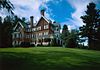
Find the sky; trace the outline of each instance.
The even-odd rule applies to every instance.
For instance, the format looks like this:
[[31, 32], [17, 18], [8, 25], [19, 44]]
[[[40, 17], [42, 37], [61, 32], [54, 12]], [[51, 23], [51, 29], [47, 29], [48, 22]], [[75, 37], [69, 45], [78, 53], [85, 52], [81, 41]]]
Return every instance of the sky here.
[[[82, 15], [85, 15], [84, 11], [86, 10], [86, 5], [87, 7], [88, 3], [92, 2], [96, 3], [98, 9], [99, 8], [100, 10], [100, 6], [99, 3], [100, 5], [100, 0], [10, 0], [11, 2], [14, 6], [15, 7], [14, 12], [17, 16], [22, 17], [26, 17], [28, 21], [30, 17], [30, 16], [34, 16], [34, 20], [35, 22], [38, 21], [41, 16], [40, 11], [40, 7], [43, 6], [46, 8], [45, 15], [47, 18], [53, 20], [51, 21], [55, 21], [57, 22], [63, 27], [64, 24], [68, 25], [69, 30], [78, 28], [83, 25], [84, 25], [84, 24], [80, 18]], [[4, 15], [4, 17], [7, 13], [5, 9], [0, 11], [0, 15]]]

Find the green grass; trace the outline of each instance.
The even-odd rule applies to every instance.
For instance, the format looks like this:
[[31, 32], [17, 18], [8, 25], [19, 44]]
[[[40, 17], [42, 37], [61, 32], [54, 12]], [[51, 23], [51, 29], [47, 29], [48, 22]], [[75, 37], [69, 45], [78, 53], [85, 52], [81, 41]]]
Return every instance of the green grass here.
[[60, 48], [54, 47], [55, 48], [51, 47], [52, 48], [48, 47], [37, 47], [33, 48], [0, 48], [0, 70], [100, 70], [100, 51], [88, 50], [76, 49], [66, 48], [62, 48], [58, 47]]

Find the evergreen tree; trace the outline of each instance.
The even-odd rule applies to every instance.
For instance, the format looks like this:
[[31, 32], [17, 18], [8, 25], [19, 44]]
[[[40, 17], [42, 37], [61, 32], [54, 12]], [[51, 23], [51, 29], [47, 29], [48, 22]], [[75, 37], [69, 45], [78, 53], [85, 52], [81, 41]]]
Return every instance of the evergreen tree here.
[[78, 34], [78, 30], [74, 29], [72, 30], [71, 31], [67, 37], [67, 39], [68, 47], [73, 48], [77, 47], [78, 45], [79, 38]]
[[4, 21], [2, 25], [2, 29], [1, 38], [1, 43], [2, 45], [0, 47], [9, 47], [10, 46], [11, 48], [12, 40], [12, 33], [11, 35], [12, 31], [12, 21], [10, 20], [12, 20], [10, 16], [6, 16], [4, 19]]
[[62, 32], [61, 37], [63, 43], [63, 47], [67, 47], [67, 37], [69, 33], [67, 25], [64, 25], [63, 28]]
[[12, 3], [8, 0], [0, 0], [0, 9], [2, 9], [6, 8], [8, 11], [9, 12], [12, 14], [14, 14], [13, 11], [14, 7]]
[[2, 17], [0, 15], [0, 48], [2, 45], [2, 39], [1, 41], [2, 37]]
[[98, 21], [100, 21], [99, 19], [100, 15], [98, 10], [96, 8], [96, 4], [92, 3], [89, 3], [89, 5], [87, 5], [87, 10], [85, 11], [86, 15], [82, 16], [81, 17], [81, 18], [85, 24], [85, 25], [82, 26], [84, 27], [80, 27], [80, 29], [81, 33], [80, 33], [82, 37], [88, 37], [88, 42], [89, 48], [94, 49], [96, 45], [95, 46], [95, 42], [97, 42], [96, 37], [96, 32], [97, 34], [96, 30], [97, 32]]
[[[11, 30], [12, 24], [10, 23], [12, 23], [10, 19], [11, 19], [11, 18], [7, 16], [7, 18], [6, 16], [3, 22], [2, 21], [2, 17], [0, 17], [0, 47], [7, 47], [11, 45]], [[10, 14], [14, 14], [13, 11], [14, 7], [12, 3], [8, 0], [0, 0], [0, 10], [5, 8], [6, 9], [7, 9]]]

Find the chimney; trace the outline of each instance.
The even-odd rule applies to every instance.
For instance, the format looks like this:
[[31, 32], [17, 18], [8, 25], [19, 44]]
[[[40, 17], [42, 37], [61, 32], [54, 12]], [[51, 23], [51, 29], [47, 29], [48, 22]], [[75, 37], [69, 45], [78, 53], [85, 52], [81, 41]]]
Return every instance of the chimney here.
[[30, 23], [31, 27], [35, 26], [33, 25], [34, 23], [34, 19], [33, 21], [34, 17], [32, 16], [30, 16]]
[[45, 10], [43, 10], [45, 9], [41, 10], [41, 15], [44, 16]]

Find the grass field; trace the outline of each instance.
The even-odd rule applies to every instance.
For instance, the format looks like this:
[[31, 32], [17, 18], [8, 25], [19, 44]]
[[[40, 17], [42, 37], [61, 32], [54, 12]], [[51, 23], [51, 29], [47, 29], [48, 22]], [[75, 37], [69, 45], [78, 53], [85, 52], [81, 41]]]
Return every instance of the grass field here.
[[50, 47], [52, 48], [48, 47], [38, 47], [34, 48], [0, 48], [0, 70], [100, 70], [100, 51], [87, 50], [77, 49], [66, 48], [62, 48], [58, 47], [60, 48], [54, 47], [56, 48]]

